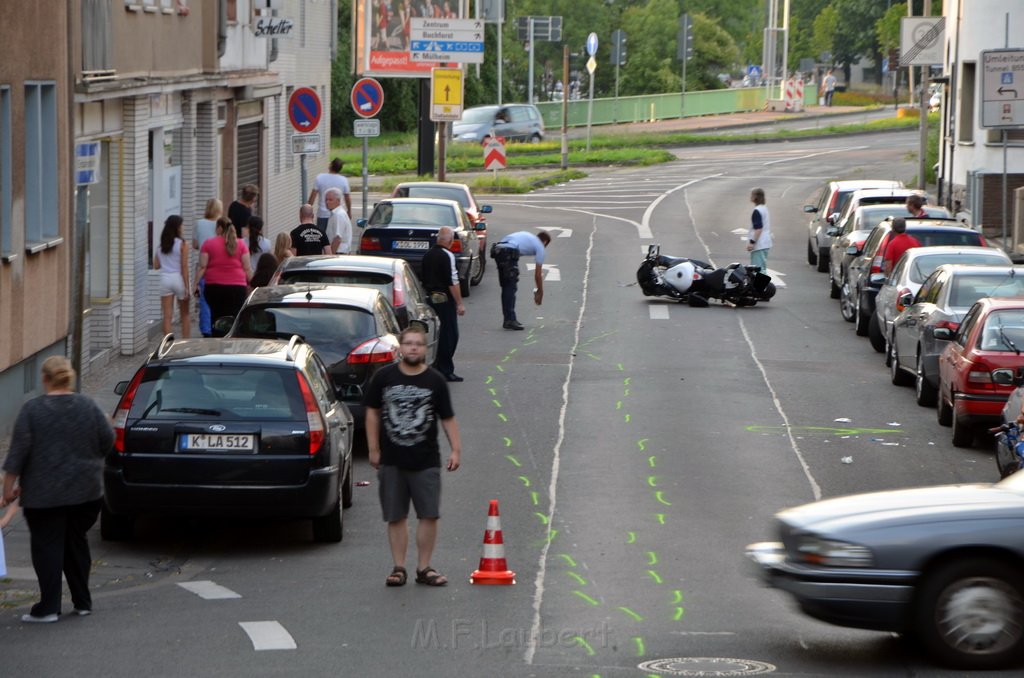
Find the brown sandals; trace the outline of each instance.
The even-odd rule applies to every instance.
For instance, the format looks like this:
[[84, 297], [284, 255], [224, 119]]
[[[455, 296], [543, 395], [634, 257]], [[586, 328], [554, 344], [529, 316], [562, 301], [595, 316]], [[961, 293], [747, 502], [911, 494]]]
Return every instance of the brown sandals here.
[[395, 566], [392, 571], [387, 577], [386, 582], [386, 586], [392, 587], [396, 587], [405, 585], [407, 580], [407, 572], [405, 568], [401, 566]]
[[422, 570], [417, 570], [417, 575], [415, 580], [417, 584], [422, 584], [430, 586], [445, 586], [448, 582], [447, 578], [439, 573], [432, 567], [428, 566]]

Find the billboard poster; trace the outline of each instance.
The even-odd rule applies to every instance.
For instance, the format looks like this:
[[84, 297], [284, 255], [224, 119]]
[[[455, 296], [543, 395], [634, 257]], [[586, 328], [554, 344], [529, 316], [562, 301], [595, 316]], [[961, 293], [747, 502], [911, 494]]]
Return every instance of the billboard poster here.
[[424, 62], [415, 62], [410, 59], [410, 19], [416, 17], [443, 19], [456, 19], [468, 16], [465, 0], [354, 0], [353, 27], [356, 71], [358, 75], [388, 77], [430, 77], [432, 69], [442, 64]]

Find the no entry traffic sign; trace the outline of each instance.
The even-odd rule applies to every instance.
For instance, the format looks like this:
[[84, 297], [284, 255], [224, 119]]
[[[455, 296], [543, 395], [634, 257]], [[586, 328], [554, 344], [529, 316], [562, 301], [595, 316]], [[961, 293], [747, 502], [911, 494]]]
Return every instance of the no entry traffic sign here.
[[288, 104], [288, 113], [290, 121], [294, 129], [299, 132], [311, 132], [318, 126], [322, 113], [322, 108], [320, 100], [316, 92], [309, 88], [298, 88], [291, 94]]
[[355, 83], [351, 92], [351, 102], [355, 113], [361, 117], [368, 118], [375, 116], [380, 112], [384, 102], [384, 96], [382, 88], [379, 82], [372, 78], [362, 78]]

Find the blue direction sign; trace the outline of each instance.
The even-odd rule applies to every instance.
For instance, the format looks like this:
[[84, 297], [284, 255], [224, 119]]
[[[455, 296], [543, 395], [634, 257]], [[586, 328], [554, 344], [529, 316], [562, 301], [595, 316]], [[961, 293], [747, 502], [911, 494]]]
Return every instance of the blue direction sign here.
[[288, 104], [288, 113], [290, 121], [294, 129], [299, 132], [309, 132], [316, 129], [322, 114], [322, 108], [320, 100], [316, 92], [309, 88], [297, 88], [290, 97]]
[[463, 19], [417, 18], [409, 19], [410, 33], [409, 59], [416, 62], [467, 63], [482, 63], [484, 52], [484, 22], [480, 19]]
[[593, 56], [596, 54], [598, 46], [598, 37], [596, 33], [592, 32], [588, 36], [586, 42], [586, 50], [589, 56]]
[[411, 41], [411, 51], [449, 52], [478, 53], [483, 53], [485, 45], [481, 42], [465, 42], [443, 41], [417, 40], [419, 41]]
[[351, 103], [356, 114], [364, 118], [374, 117], [381, 110], [384, 100], [383, 90], [379, 82], [372, 78], [362, 78], [355, 83], [351, 92]]

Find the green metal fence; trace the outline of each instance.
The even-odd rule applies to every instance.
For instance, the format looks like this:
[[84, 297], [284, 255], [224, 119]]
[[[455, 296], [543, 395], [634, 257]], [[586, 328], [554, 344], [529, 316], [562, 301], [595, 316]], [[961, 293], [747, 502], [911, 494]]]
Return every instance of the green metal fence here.
[[[762, 87], [752, 88], [736, 88], [706, 91], [687, 92], [684, 98], [680, 93], [593, 99], [592, 124], [597, 125], [630, 122], [644, 122], [685, 117], [754, 111], [764, 108], [766, 101], [766, 90]], [[562, 102], [546, 102], [536, 104], [548, 129], [561, 127]], [[588, 100], [582, 99], [568, 102], [568, 127], [585, 126], [587, 122]], [[809, 82], [804, 89], [804, 106], [817, 104], [817, 87]]]

